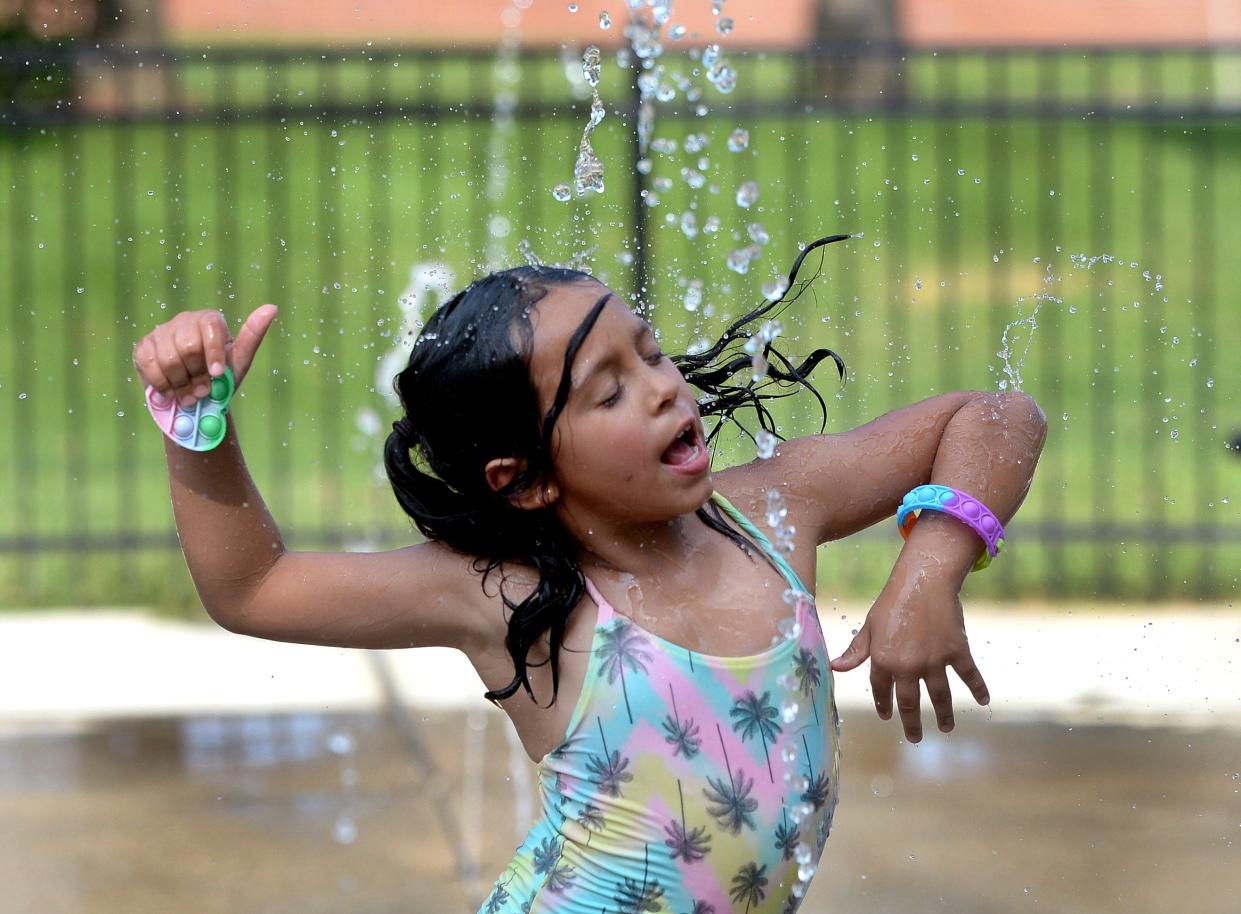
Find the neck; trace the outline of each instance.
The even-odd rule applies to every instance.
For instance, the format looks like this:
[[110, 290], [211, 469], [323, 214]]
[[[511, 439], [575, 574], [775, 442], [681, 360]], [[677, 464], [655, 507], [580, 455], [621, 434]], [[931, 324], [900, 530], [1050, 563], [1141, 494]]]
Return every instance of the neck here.
[[578, 562], [589, 576], [598, 571], [620, 576], [628, 575], [641, 580], [660, 580], [666, 587], [692, 581], [701, 571], [701, 560], [716, 535], [693, 512], [653, 523], [621, 523], [612, 518], [590, 517], [565, 511], [559, 518], [579, 543]]

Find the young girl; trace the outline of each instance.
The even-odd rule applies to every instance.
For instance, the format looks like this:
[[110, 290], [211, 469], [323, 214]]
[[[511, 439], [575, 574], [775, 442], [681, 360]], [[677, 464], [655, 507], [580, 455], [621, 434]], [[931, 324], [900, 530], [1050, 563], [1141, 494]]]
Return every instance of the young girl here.
[[[891, 517], [907, 492], [927, 482], [951, 486], [975, 497], [1005, 524], [1024, 498], [1045, 436], [1045, 417], [1023, 394], [946, 393], [895, 411], [851, 431], [786, 441], [768, 458], [713, 472], [706, 445], [740, 406], [752, 406], [769, 428], [747, 355], [727, 350], [773, 302], [739, 319], [705, 354], [668, 358], [650, 328], [619, 296], [586, 273], [524, 266], [477, 280], [431, 315], [395, 385], [406, 411], [385, 444], [385, 463], [397, 500], [428, 542], [385, 553], [289, 553], [244, 466], [233, 418], [219, 447], [199, 454], [165, 441], [179, 537], [200, 598], [213, 619], [230, 631], [264, 638], [360, 648], [456, 647], [469, 657], [493, 700], [507, 712], [540, 774], [542, 813], [483, 903], [484, 912], [784, 912], [796, 909], [824, 848], [839, 792], [839, 729], [832, 678], [869, 658], [878, 715], [890, 717], [893, 687], [907, 738], [920, 740], [920, 680], [924, 679], [942, 731], [954, 727], [946, 667], [951, 664], [981, 704], [990, 700], [967, 645], [958, 590], [984, 548], [971, 527], [939, 511], [923, 510], [867, 620], [843, 655], [830, 662], [814, 606], [816, 547]], [[240, 386], [276, 310], [266, 304], [249, 316], [234, 343], [218, 310], [180, 313], [137, 343], [133, 360], [145, 383], [191, 404], [229, 364]], [[793, 548], [783, 556], [750, 519], [765, 512], [773, 488], [783, 496]], [[802, 383], [815, 362], [836, 354], [820, 349], [797, 368], [769, 344], [771, 384]], [[701, 414], [722, 417], [709, 434]]]

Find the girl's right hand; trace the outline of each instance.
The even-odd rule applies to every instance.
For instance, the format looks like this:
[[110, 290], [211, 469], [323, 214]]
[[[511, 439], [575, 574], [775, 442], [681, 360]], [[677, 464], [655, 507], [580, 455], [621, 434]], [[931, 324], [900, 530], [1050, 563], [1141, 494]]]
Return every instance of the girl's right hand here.
[[157, 327], [135, 344], [133, 351], [133, 363], [143, 382], [165, 395], [172, 395], [187, 408], [209, 393], [211, 378], [223, 376], [225, 364], [233, 370], [235, 385], [239, 388], [267, 331], [278, 310], [274, 304], [264, 304], [257, 309], [245, 320], [234, 342], [223, 313], [215, 309], [182, 312]]

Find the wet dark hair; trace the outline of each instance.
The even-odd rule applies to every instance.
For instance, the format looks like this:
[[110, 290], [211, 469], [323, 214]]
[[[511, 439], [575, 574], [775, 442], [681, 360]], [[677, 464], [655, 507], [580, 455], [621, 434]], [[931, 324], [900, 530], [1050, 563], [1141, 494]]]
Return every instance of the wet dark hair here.
[[[386, 441], [383, 461], [397, 501], [424, 535], [474, 559], [473, 568], [487, 576], [506, 561], [537, 570], [539, 586], [519, 604], [500, 594], [510, 614], [505, 644], [514, 664], [515, 677], [506, 687], [484, 693], [496, 704], [522, 688], [534, 700], [527, 667], [551, 662], [553, 703], [559, 680], [559, 652], [569, 615], [585, 593], [585, 579], [576, 558], [579, 544], [558, 520], [552, 507], [524, 509], [510, 503], [513, 495], [534, 491], [554, 478], [552, 431], [569, 395], [571, 364], [610, 295], [602, 295], [569, 340], [561, 379], [551, 408], [542, 416], [529, 368], [533, 347], [532, 309], [555, 285], [598, 280], [577, 270], [543, 266], [524, 266], [492, 273], [474, 282], [436, 310], [415, 341], [407, 367], [395, 376], [394, 387], [406, 412]], [[820, 361], [831, 356], [843, 382], [845, 362], [829, 349], [816, 349], [797, 367], [767, 342], [761, 351], [769, 361], [768, 377], [756, 386], [751, 377], [751, 355], [739, 349], [751, 335], [742, 328], [800, 297], [815, 277], [794, 287], [798, 271], [809, 252], [850, 235], [836, 235], [810, 243], [795, 260], [784, 295], [753, 310], [730, 325], [714, 346], [698, 354], [670, 356], [688, 383], [704, 392], [699, 413], [721, 418], [706, 438], [710, 443], [728, 420], [735, 423], [738, 409], [754, 408], [761, 427], [781, 440], [763, 400], [790, 395], [803, 385], [815, 393], [826, 421], [826, 404], [806, 378]], [[498, 457], [523, 457], [525, 465], [506, 486], [493, 492], [485, 477], [486, 463]], [[750, 554], [747, 542], [725, 522], [713, 499], [695, 511], [699, 518]], [[527, 664], [528, 650], [546, 631], [550, 639], [550, 657], [539, 664]], [[783, 385], [794, 386], [785, 393], [759, 392]], [[514, 328], [521, 337], [521, 349], [513, 345]], [[744, 373], [741, 383], [729, 383], [738, 372]]]

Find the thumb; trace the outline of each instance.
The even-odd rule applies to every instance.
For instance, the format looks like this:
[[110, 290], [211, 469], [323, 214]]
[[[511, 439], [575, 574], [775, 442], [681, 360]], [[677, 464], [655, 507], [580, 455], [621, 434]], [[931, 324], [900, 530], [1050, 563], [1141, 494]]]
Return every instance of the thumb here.
[[232, 343], [230, 363], [233, 370], [236, 386], [240, 387], [243, 379], [248, 372], [255, 355], [278, 310], [274, 304], [264, 304], [254, 311], [246, 320]]
[[870, 631], [869, 624], [865, 624], [852, 641], [849, 646], [841, 655], [830, 662], [832, 670], [838, 672], [845, 672], [853, 669], [860, 665], [869, 655], [870, 649]]

